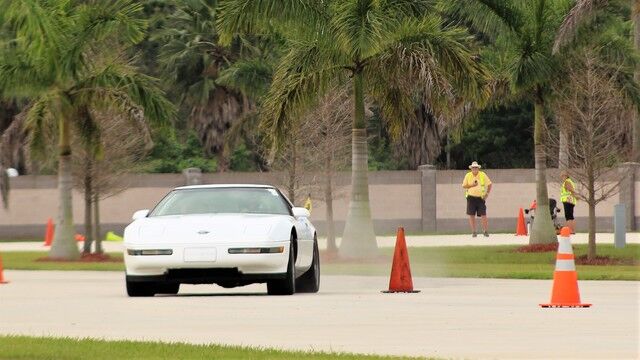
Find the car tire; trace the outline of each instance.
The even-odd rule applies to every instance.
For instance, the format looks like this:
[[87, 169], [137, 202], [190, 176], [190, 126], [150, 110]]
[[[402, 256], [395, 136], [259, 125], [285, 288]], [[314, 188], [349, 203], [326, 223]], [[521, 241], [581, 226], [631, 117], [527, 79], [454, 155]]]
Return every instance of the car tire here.
[[296, 292], [301, 293], [318, 293], [320, 286], [320, 263], [319, 252], [317, 243], [317, 239], [314, 239], [313, 252], [313, 258], [312, 263], [310, 269], [305, 272], [301, 277], [297, 279], [296, 284]]
[[156, 293], [161, 294], [168, 294], [175, 295], [179, 292], [180, 284], [181, 283], [161, 283], [157, 285], [157, 289]]
[[296, 287], [295, 268], [295, 263], [293, 242], [294, 240], [293, 236], [292, 236], [289, 248], [289, 256], [286, 277], [283, 279], [275, 280], [271, 280], [267, 282], [267, 291], [269, 295], [294, 295]]
[[156, 295], [156, 287], [154, 283], [146, 282], [134, 282], [127, 280], [126, 283], [126, 288], [128, 296], [133, 297], [150, 297]]

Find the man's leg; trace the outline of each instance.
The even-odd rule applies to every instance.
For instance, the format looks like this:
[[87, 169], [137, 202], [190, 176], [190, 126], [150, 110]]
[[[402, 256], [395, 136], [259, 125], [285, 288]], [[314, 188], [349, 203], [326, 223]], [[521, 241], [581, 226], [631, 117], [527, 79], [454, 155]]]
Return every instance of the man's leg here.
[[567, 222], [566, 220], [566, 225], [571, 229], [572, 233], [575, 233], [575, 229], [576, 225], [575, 220], [568, 220]]
[[485, 233], [488, 232], [488, 219], [486, 215], [484, 215], [480, 218], [482, 218], [482, 224], [483, 230]]
[[470, 215], [469, 217], [469, 221], [471, 229], [473, 234], [476, 234], [476, 226], [475, 215]]

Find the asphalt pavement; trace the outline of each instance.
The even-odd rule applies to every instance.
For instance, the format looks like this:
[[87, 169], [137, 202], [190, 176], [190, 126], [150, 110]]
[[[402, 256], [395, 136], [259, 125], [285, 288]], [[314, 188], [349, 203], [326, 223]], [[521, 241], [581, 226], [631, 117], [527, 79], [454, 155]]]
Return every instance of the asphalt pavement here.
[[552, 281], [544, 280], [455, 279], [415, 278], [414, 285], [422, 292], [415, 294], [381, 294], [388, 283], [387, 277], [323, 276], [320, 293], [277, 297], [267, 296], [264, 284], [226, 290], [212, 285], [183, 285], [178, 296], [157, 296], [153, 298], [127, 298], [124, 288], [124, 274], [119, 272], [7, 271], [4, 276], [12, 282], [0, 286], [0, 334], [18, 334], [140, 340], [154, 340], [243, 345], [314, 351], [342, 351], [362, 353], [433, 356], [446, 358], [609, 359], [636, 359], [640, 358], [639, 339], [639, 298], [640, 282], [624, 281], [580, 281], [582, 301], [593, 303], [593, 307], [584, 309], [542, 309], [537, 304], [549, 301]]

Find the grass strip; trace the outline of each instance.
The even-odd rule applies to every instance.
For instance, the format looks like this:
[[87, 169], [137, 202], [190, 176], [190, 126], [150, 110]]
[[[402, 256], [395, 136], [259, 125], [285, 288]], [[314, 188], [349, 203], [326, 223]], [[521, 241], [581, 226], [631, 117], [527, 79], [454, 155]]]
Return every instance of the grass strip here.
[[[455, 277], [478, 278], [532, 279], [552, 279], [555, 265], [556, 252], [536, 253], [517, 253], [513, 252], [517, 245], [503, 246], [422, 247], [409, 248], [412, 274], [417, 277]], [[635, 262], [635, 265], [609, 265], [605, 266], [577, 265], [579, 280], [640, 280], [640, 251], [640, 244], [631, 244], [621, 249], [616, 249], [613, 245], [604, 244], [597, 247], [598, 255]], [[4, 252], [2, 256], [5, 269], [26, 270], [79, 270], [124, 271], [124, 264], [111, 262], [98, 263], [86, 262], [41, 262], [36, 260], [46, 256], [46, 252]], [[384, 247], [381, 251], [381, 261], [372, 263], [342, 262], [322, 262], [323, 275], [368, 275], [389, 276], [394, 249]], [[574, 245], [575, 256], [586, 255], [587, 245]], [[110, 253], [113, 258], [122, 259], [122, 253]]]
[[214, 345], [196, 345], [181, 343], [118, 341], [110, 341], [94, 339], [55, 338], [41, 337], [12, 336], [0, 336], [0, 359], [25, 360], [57, 359], [62, 360], [89, 359], [96, 360], [129, 359], [147, 360], [156, 359], [261, 359], [312, 359], [316, 360], [329, 359], [347, 360], [352, 359], [420, 359], [416, 358], [382, 356], [374, 356], [343, 353], [307, 352], [277, 350], [273, 349]]

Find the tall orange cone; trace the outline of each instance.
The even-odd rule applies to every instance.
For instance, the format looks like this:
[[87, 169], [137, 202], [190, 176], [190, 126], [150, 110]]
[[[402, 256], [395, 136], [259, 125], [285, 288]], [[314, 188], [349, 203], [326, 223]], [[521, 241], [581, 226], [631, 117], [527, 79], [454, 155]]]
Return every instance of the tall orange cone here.
[[46, 229], [45, 233], [44, 246], [51, 246], [54, 234], [54, 227], [53, 222], [51, 218], [49, 218], [47, 222]]
[[516, 236], [526, 236], [528, 235], [524, 217], [524, 212], [522, 208], [520, 208], [517, 223]]
[[405, 293], [416, 293], [420, 290], [414, 290], [413, 286], [408, 254], [404, 232], [404, 228], [400, 227], [397, 232], [397, 236], [394, 254], [388, 291], [381, 291], [385, 293], [396, 293], [400, 292]]
[[554, 274], [553, 285], [550, 304], [540, 304], [540, 306], [545, 308], [552, 307], [590, 307], [592, 304], [581, 303], [579, 292], [574, 256], [570, 241], [571, 229], [568, 227], [563, 227], [560, 234], [559, 241], [558, 251], [556, 259], [556, 266]]
[[3, 268], [2, 259], [0, 255], [0, 284], [5, 284], [10, 283], [4, 279], [3, 274]]

